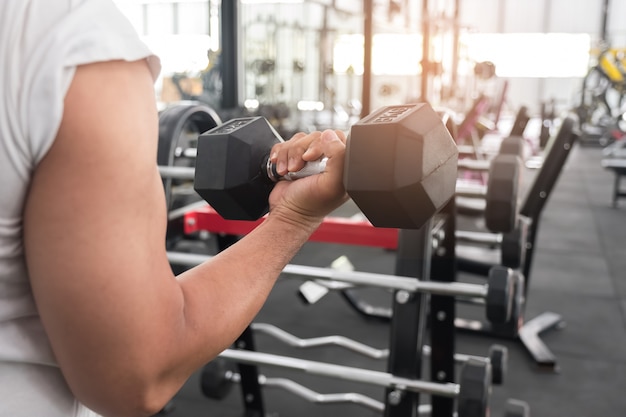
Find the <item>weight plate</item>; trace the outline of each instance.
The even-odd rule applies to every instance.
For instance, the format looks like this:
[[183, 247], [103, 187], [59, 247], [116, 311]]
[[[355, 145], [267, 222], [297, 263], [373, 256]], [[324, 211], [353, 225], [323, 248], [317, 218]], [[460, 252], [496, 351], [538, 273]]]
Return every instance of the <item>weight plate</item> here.
[[[184, 166], [191, 167], [195, 166], [195, 149], [197, 145], [197, 138], [200, 134], [221, 124], [220, 118], [214, 110], [206, 105], [194, 102], [181, 102], [169, 106], [159, 114], [159, 135], [157, 155], [157, 164], [161, 166]], [[181, 180], [163, 179], [168, 211], [200, 199], [194, 193], [188, 194], [179, 199], [175, 198], [172, 192], [174, 187], [185, 182]]]
[[237, 366], [233, 363], [220, 358], [217, 358], [205, 365], [202, 369], [200, 377], [200, 387], [203, 394], [208, 398], [219, 400], [226, 398], [230, 392], [233, 385], [232, 378]]

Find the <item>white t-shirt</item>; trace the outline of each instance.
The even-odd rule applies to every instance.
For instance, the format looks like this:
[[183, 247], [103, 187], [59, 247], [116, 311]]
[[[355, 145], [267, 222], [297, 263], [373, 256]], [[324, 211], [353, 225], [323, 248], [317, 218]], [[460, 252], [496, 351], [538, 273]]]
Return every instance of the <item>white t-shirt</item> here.
[[141, 41], [131, 25], [110, 0], [0, 0], [0, 417], [85, 417], [95, 415], [76, 401], [65, 383], [52, 353], [33, 300], [23, 254], [22, 223], [24, 202], [33, 171], [52, 145], [62, 118], [64, 97], [78, 65], [116, 59], [131, 61], [147, 58], [155, 80], [160, 70], [160, 62]]

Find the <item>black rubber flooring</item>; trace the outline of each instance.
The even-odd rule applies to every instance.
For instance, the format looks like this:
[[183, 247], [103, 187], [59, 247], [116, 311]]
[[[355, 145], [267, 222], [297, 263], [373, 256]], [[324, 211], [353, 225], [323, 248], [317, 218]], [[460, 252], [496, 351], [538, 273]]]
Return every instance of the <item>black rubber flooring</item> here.
[[[526, 314], [528, 320], [547, 310], [560, 314], [566, 322], [565, 328], [550, 330], [542, 335], [543, 341], [557, 357], [559, 368], [558, 373], [548, 373], [538, 368], [519, 342], [464, 333], [457, 333], [457, 352], [484, 356], [492, 343], [504, 344], [509, 350], [508, 374], [504, 385], [493, 387], [491, 416], [503, 416], [504, 404], [509, 397], [526, 401], [530, 406], [531, 415], [545, 417], [624, 417], [626, 411], [626, 199], [616, 208], [611, 207], [612, 173], [601, 168], [601, 148], [575, 146], [543, 213], [536, 247]], [[305, 305], [296, 294], [301, 281], [287, 277], [279, 281], [256, 321], [273, 324], [302, 338], [341, 334], [377, 348], [386, 348], [389, 336], [387, 324], [364, 319], [348, 306], [338, 293], [330, 293], [315, 305]], [[380, 249], [308, 243], [292, 263], [327, 267], [337, 256], [346, 255], [358, 270], [387, 273], [394, 273], [394, 253]], [[217, 401], [204, 398], [199, 389], [199, 375], [195, 374], [174, 399], [175, 409], [168, 414], [172, 417], [241, 416], [244, 410], [237, 386], [225, 400]], [[356, 405], [315, 405], [279, 389], [266, 388], [264, 398], [268, 415], [289, 416], [378, 416], [382, 413]], [[366, 358], [336, 347], [296, 350], [264, 335], [256, 335], [257, 348], [262, 351], [385, 371], [384, 361]], [[291, 378], [318, 392], [360, 392], [382, 402], [383, 390], [375, 387], [262, 368], [264, 375]], [[389, 303], [389, 293], [372, 290], [363, 294], [383, 304]]]

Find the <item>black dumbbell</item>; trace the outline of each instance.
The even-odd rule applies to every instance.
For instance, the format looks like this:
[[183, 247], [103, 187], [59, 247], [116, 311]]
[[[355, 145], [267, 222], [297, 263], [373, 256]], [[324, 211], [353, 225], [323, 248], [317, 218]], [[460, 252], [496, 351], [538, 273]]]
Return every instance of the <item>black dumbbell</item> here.
[[524, 291], [525, 285], [525, 276], [518, 270], [511, 270], [514, 277], [512, 308], [509, 320], [506, 323], [492, 322], [491, 325], [494, 332], [501, 335], [506, 335], [517, 338], [520, 327], [523, 323], [523, 318], [526, 300]]
[[522, 160], [524, 159], [525, 141], [522, 136], [508, 136], [501, 141], [499, 148], [498, 154], [503, 155], [512, 155], [520, 157]]
[[[458, 151], [452, 138], [436, 112], [427, 104], [383, 107], [352, 126], [347, 141], [343, 179], [348, 194], [372, 224], [379, 227], [419, 228], [454, 196], [456, 183]], [[273, 188], [272, 167], [267, 165], [272, 145], [283, 141], [266, 119], [258, 117], [231, 120], [199, 136], [194, 183], [194, 188], [223, 218], [234, 220], [256, 220], [268, 212], [268, 196]], [[322, 172], [323, 164], [305, 166], [302, 176]]]
[[[415, 379], [402, 378], [388, 373], [320, 362], [251, 351], [228, 349], [221, 353], [218, 361], [222, 358], [249, 365], [275, 367], [306, 372], [307, 374], [320, 376], [413, 392], [423, 393], [457, 399], [458, 417], [487, 417], [490, 412], [490, 402], [492, 383], [492, 367], [487, 361], [470, 358], [461, 366], [458, 384], [451, 383], [441, 384]], [[229, 390], [222, 390], [223, 387], [230, 386], [239, 381], [239, 375], [224, 370], [222, 365], [213, 366], [209, 364], [203, 370], [202, 379], [207, 383], [203, 387], [203, 392], [207, 397], [217, 399], [224, 398]], [[219, 387], [220, 392], [205, 392], [206, 387]]]
[[[456, 193], [457, 197], [477, 198], [484, 199], [485, 203], [483, 212], [487, 228], [492, 232], [505, 233], [511, 232], [515, 228], [518, 217], [518, 206], [521, 170], [521, 159], [515, 155], [505, 154], [498, 154], [488, 164], [487, 186], [468, 182], [457, 184]], [[481, 171], [485, 169], [486, 164], [475, 164], [470, 161], [461, 160], [459, 164], [462, 168]]]
[[[208, 363], [202, 368], [200, 378], [200, 384], [201, 392], [208, 398], [219, 400], [226, 398], [229, 394], [233, 385], [238, 379], [237, 365], [233, 362], [218, 357]], [[476, 361], [488, 362], [491, 366], [491, 383], [495, 385], [501, 385], [506, 375], [508, 360], [508, 350], [505, 346], [499, 345], [491, 345], [488, 356], [483, 358], [475, 356], [460, 354], [455, 354], [455, 361], [464, 364], [471, 360]], [[430, 356], [431, 352], [430, 346], [423, 346], [423, 352], [425, 356]]]
[[487, 296], [485, 300], [486, 308], [486, 318], [492, 323], [506, 323], [510, 321], [512, 316], [512, 312], [515, 307], [514, 302], [516, 279], [514, 271], [509, 268], [499, 266], [495, 266], [490, 269], [488, 277], [488, 287]]
[[[491, 382], [493, 378], [490, 374], [491, 366], [480, 359], [469, 358], [463, 366], [460, 375], [459, 392], [456, 396], [458, 403], [458, 415], [464, 417], [486, 417], [489, 413]], [[216, 400], [223, 400], [228, 396], [234, 385], [240, 382], [241, 377], [235, 370], [236, 364], [218, 357], [203, 367], [200, 378], [201, 391], [205, 397]], [[263, 385], [271, 381], [264, 376], [259, 376], [259, 383]], [[511, 407], [506, 412], [517, 412], [519, 407]], [[297, 392], [309, 391], [306, 387]], [[293, 385], [293, 380], [288, 382]], [[285, 358], [287, 362], [290, 358]], [[287, 385], [283, 382], [282, 386]]]
[[481, 416], [489, 416], [490, 401], [491, 393], [492, 369], [490, 365], [486, 365], [477, 360], [471, 359], [462, 367], [460, 378], [460, 388], [459, 395], [457, 399], [458, 416], [478, 417]]
[[516, 226], [510, 233], [503, 233], [500, 245], [500, 263], [504, 266], [515, 269], [520, 267], [524, 264], [525, 258], [526, 246], [528, 242], [528, 232], [530, 219], [520, 216], [517, 221]]
[[497, 265], [491, 267], [488, 272], [488, 281], [486, 294], [484, 301], [477, 298], [471, 298], [458, 295], [457, 299], [462, 302], [485, 305], [487, 319], [492, 325], [505, 326], [510, 326], [512, 321], [518, 319], [515, 313], [519, 311], [518, 300], [516, 297], [517, 286], [520, 279], [519, 274], [507, 267]]
[[[491, 382], [494, 385], [502, 385], [506, 376], [508, 365], [508, 348], [502, 345], [493, 345], [489, 348], [488, 357], [483, 357], [459, 353], [455, 353], [454, 358], [455, 362], [463, 364], [469, 361], [470, 359], [489, 363], [491, 366], [492, 377]], [[427, 345], [424, 345], [422, 351], [425, 356], [431, 356], [431, 347]]]
[[518, 215], [518, 197], [520, 185], [521, 163], [520, 158], [515, 155], [499, 154], [492, 162], [487, 185], [487, 192], [488, 196], [485, 211], [485, 218], [486, 226], [489, 230], [506, 233], [512, 231], [516, 226]]
[[[416, 286], [416, 290], [426, 293], [453, 296], [462, 302], [477, 303], [485, 306], [485, 316], [489, 322], [503, 324], [509, 323], [516, 308], [515, 303], [515, 290], [518, 279], [518, 275], [513, 269], [497, 265], [491, 267], [487, 274], [487, 285], [482, 285], [459, 282], [446, 283], [434, 281], [419, 281]], [[299, 294], [304, 302], [311, 304], [317, 302], [320, 296], [320, 290], [323, 294], [333, 287], [337, 288], [339, 283], [354, 282], [359, 277], [367, 277], [382, 282], [390, 282], [398, 277], [393, 275], [329, 269], [288, 265], [284, 270], [293, 276], [316, 277], [318, 281], [308, 281], [300, 287]], [[350, 285], [344, 286], [339, 285], [345, 298], [359, 310], [369, 310], [373, 308], [366, 303], [357, 299], [350, 291]], [[377, 315], [390, 318], [392, 313], [391, 309], [379, 307]], [[330, 283], [318, 280], [323, 277], [329, 278]]]
[[492, 345], [489, 350], [489, 360], [491, 364], [492, 370], [492, 383], [495, 385], [499, 385], [503, 384], [507, 372], [508, 366], [508, 350], [505, 346], [501, 345]]

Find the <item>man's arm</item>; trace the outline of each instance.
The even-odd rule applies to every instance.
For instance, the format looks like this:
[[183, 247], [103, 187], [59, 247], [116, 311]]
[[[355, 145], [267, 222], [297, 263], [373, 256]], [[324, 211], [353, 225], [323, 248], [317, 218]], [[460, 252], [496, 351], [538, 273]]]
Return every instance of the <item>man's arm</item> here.
[[[152, 79], [145, 63], [116, 61], [82, 66], [78, 68], [65, 100], [64, 116], [55, 142], [36, 170], [26, 205], [24, 223], [26, 257], [34, 294], [41, 317], [62, 371], [70, 387], [79, 400], [99, 413], [120, 416], [153, 415], [178, 391], [189, 375], [230, 345], [259, 311], [280, 272], [323, 219], [323, 211], [297, 213], [298, 193], [290, 193], [287, 185], [282, 185], [272, 198], [273, 211], [262, 225], [235, 245], [206, 263], [175, 278], [167, 260], [165, 248], [166, 213], [163, 189], [156, 167], [157, 116]], [[337, 169], [341, 169], [342, 143], [338, 139], [325, 149], [327, 153], [337, 152]], [[324, 208], [328, 211], [345, 200], [338, 187]], [[299, 192], [315, 192], [316, 181], [302, 181]], [[340, 183], [341, 173], [323, 173], [325, 182]]]

